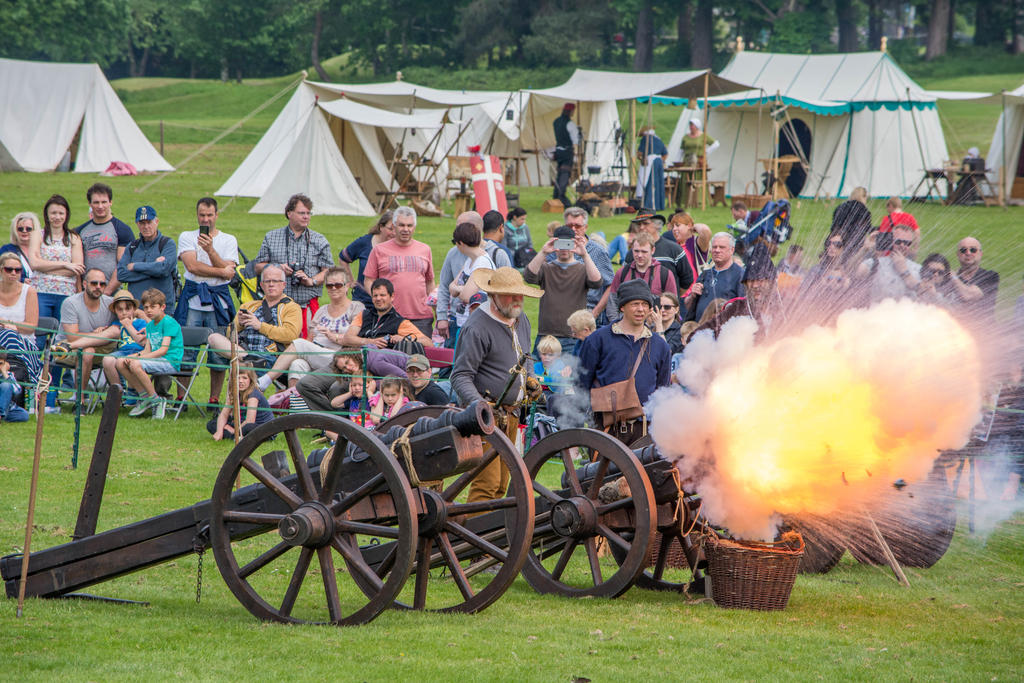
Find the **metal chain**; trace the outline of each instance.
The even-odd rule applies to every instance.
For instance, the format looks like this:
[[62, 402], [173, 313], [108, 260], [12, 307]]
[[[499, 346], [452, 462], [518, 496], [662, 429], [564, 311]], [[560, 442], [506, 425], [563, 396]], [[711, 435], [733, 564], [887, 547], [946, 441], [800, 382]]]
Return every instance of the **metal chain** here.
[[201, 601], [202, 583], [202, 573], [205, 548], [200, 547], [197, 553], [198, 555], [196, 589], [196, 602], [198, 605]]

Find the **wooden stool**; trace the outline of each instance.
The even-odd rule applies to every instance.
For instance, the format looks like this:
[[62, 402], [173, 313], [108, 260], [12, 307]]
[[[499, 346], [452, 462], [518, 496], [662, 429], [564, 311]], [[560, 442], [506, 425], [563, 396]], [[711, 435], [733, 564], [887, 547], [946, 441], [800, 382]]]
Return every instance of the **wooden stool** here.
[[725, 181], [709, 181], [709, 185], [711, 192], [711, 201], [710, 205], [713, 206], [720, 204], [724, 207], [728, 207], [725, 192]]
[[472, 209], [472, 196], [468, 193], [457, 192], [454, 196], [454, 214], [457, 216]]

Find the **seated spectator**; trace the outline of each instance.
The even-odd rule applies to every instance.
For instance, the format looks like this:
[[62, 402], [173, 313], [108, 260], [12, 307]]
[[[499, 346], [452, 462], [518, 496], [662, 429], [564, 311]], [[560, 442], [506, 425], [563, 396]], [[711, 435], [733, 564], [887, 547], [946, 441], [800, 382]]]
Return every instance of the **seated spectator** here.
[[983, 253], [981, 242], [973, 237], [965, 237], [958, 243], [957, 256], [960, 267], [952, 280], [959, 299], [959, 312], [962, 317], [973, 325], [979, 325], [978, 329], [987, 324], [991, 324], [994, 320], [1000, 277], [998, 272], [981, 268]]
[[636, 279], [644, 281], [656, 297], [665, 291], [678, 292], [678, 287], [673, 270], [660, 261], [653, 259], [654, 242], [655, 238], [648, 232], [640, 232], [634, 240], [630, 261], [616, 273], [610, 286], [593, 310], [595, 317], [607, 308], [608, 318], [613, 321], [620, 317], [618, 302], [618, 291], [624, 283]]
[[333, 352], [341, 348], [344, 337], [354, 318], [364, 310], [364, 305], [347, 297], [352, 284], [351, 275], [347, 268], [333, 267], [327, 270], [325, 285], [330, 302], [316, 311], [309, 329], [314, 335], [312, 341], [300, 338], [294, 340], [277, 359], [271, 369], [258, 379], [258, 388], [263, 392], [280, 376], [287, 371], [289, 386], [294, 386], [307, 373], [312, 371], [321, 372], [331, 365]]
[[166, 304], [163, 292], [155, 287], [143, 292], [141, 300], [144, 311], [149, 320], [146, 326], [146, 338], [143, 350], [119, 359], [116, 363], [116, 368], [128, 385], [142, 397], [128, 415], [135, 417], [140, 416], [152, 409], [153, 419], [164, 419], [167, 399], [157, 395], [149, 374], [171, 374], [179, 371], [184, 348], [181, 327], [173, 317], [166, 314]]
[[175, 306], [175, 281], [177, 277], [177, 247], [175, 241], [159, 232], [159, 221], [155, 209], [150, 206], [142, 206], [136, 210], [136, 221], [140, 237], [131, 241], [125, 249], [118, 262], [117, 275], [119, 281], [126, 284], [129, 291], [135, 296], [141, 298], [142, 293], [152, 288], [158, 289], [164, 293], [168, 307], [173, 311]]
[[731, 206], [731, 212], [733, 220], [731, 227], [738, 230], [747, 231], [757, 222], [760, 217], [760, 212], [757, 210], [750, 210], [742, 200], [734, 200]]
[[886, 206], [887, 215], [882, 218], [878, 232], [891, 232], [893, 227], [897, 225], [905, 226], [917, 232], [919, 231], [919, 226], [914, 216], [904, 211], [903, 212], [902, 201], [899, 196], [894, 196], [887, 199]]
[[20, 380], [35, 382], [38, 378], [41, 366], [36, 343], [36, 337], [38, 322], [38, 301], [35, 288], [27, 282], [22, 282], [21, 277], [25, 269], [17, 254], [10, 252], [0, 254], [0, 352], [5, 352], [8, 362], [15, 367], [15, 373]]
[[567, 319], [567, 323], [571, 330], [571, 336], [576, 340], [572, 352], [573, 356], [578, 357], [580, 346], [584, 340], [597, 329], [596, 320], [592, 312], [585, 309], [580, 309], [571, 314]]
[[714, 235], [711, 242], [711, 258], [714, 265], [702, 273], [685, 299], [686, 312], [685, 320], [700, 320], [711, 301], [717, 299], [731, 299], [745, 296], [745, 291], [741, 281], [744, 268], [734, 262], [735, 238], [727, 233], [721, 232]]
[[672, 354], [681, 353], [683, 349], [683, 344], [680, 330], [682, 322], [680, 315], [680, 304], [679, 299], [673, 292], [663, 292], [660, 296], [660, 309], [657, 316], [654, 331], [661, 335], [669, 345]]
[[433, 346], [432, 341], [419, 328], [399, 314], [393, 307], [394, 285], [386, 278], [378, 278], [371, 284], [371, 295], [373, 302], [373, 307], [366, 309], [353, 319], [343, 338], [343, 346], [365, 347], [370, 350], [367, 359], [367, 368], [371, 374], [378, 376], [394, 375], [404, 377], [406, 359], [402, 353], [393, 349], [409, 336], [424, 346]]
[[917, 288], [916, 294], [919, 301], [943, 307], [954, 307], [958, 301], [957, 291], [952, 281], [950, 264], [945, 257], [937, 253], [932, 253], [925, 258], [921, 265], [921, 281]]
[[366, 379], [361, 375], [352, 375], [348, 381], [348, 386], [345, 391], [331, 399], [331, 405], [334, 410], [338, 411], [359, 423], [363, 422], [359, 417], [362, 407], [362, 402], [366, 393], [373, 393], [376, 382], [371, 379]]
[[548, 335], [539, 339], [536, 345], [536, 350], [541, 360], [534, 362], [534, 373], [542, 384], [546, 392], [558, 394], [565, 393], [572, 385], [572, 369], [562, 358], [562, 345], [556, 337]]
[[778, 264], [777, 271], [780, 274], [786, 274], [797, 277], [802, 277], [804, 272], [801, 266], [804, 252], [802, 245], [793, 244], [788, 249], [785, 258]]
[[[540, 299], [537, 332], [537, 338], [548, 335], [558, 338], [564, 352], [569, 353], [575, 345], [567, 319], [572, 311], [584, 308], [587, 304], [588, 292], [601, 287], [603, 283], [600, 272], [586, 248], [586, 237], [577, 234], [567, 226], [560, 226], [526, 267], [524, 274], [525, 281], [530, 284], [537, 284], [550, 295]], [[556, 249], [555, 245], [560, 240], [566, 240], [574, 245], [572, 249]], [[549, 254], [555, 254], [555, 260], [547, 261]]]
[[146, 328], [148, 321], [145, 313], [138, 309], [139, 304], [128, 290], [122, 289], [115, 294], [109, 308], [115, 317], [114, 326], [118, 327], [117, 345], [116, 349], [102, 359], [103, 372], [109, 385], [121, 383], [121, 379], [116, 367], [116, 363], [118, 359], [143, 351], [146, 338]]
[[[60, 329], [55, 337], [53, 346], [55, 351], [80, 352], [82, 372], [79, 381], [83, 393], [86, 389], [96, 355], [109, 353], [115, 349], [117, 342], [113, 340], [119, 335], [119, 327], [114, 325], [114, 316], [109, 307], [113, 298], [102, 293], [109, 283], [102, 270], [93, 267], [85, 272], [83, 286], [83, 292], [67, 297], [61, 306]], [[73, 353], [65, 353], [56, 358], [56, 362], [73, 367], [77, 366], [77, 356]], [[59, 412], [59, 407], [47, 408], [47, 412]]]
[[[233, 324], [238, 331], [238, 341], [242, 352], [240, 357], [250, 364], [261, 362], [268, 366], [272, 365], [276, 357], [276, 353], [298, 338], [302, 328], [302, 308], [284, 294], [285, 275], [282, 269], [274, 265], [268, 265], [263, 269], [261, 283], [264, 293], [264, 299], [250, 301], [242, 304]], [[210, 404], [218, 404], [225, 373], [225, 366], [216, 367], [216, 361], [210, 363]], [[231, 342], [224, 334], [214, 333], [208, 338], [208, 348], [226, 361], [231, 357]]]
[[411, 399], [428, 405], [446, 405], [450, 403], [450, 397], [444, 389], [431, 379], [431, 367], [428, 359], [423, 354], [412, 354], [406, 364], [406, 371], [409, 383], [413, 391]]
[[312, 411], [330, 412], [333, 410], [332, 399], [348, 390], [349, 380], [353, 375], [363, 375], [363, 365], [362, 349], [354, 347], [343, 347], [333, 355], [331, 364], [323, 372], [305, 375], [296, 385], [296, 389]]
[[912, 296], [920, 282], [920, 265], [912, 261], [908, 255], [914, 243], [913, 230], [906, 226], [898, 225], [893, 228], [890, 241], [879, 237], [884, 234], [876, 231], [867, 237], [860, 252], [865, 257], [857, 268], [856, 277], [866, 285], [869, 302], [876, 303], [887, 298], [899, 299]]
[[627, 232], [618, 235], [612, 239], [608, 246], [608, 255], [614, 265], [624, 264], [627, 257], [632, 247], [633, 240], [639, 229], [639, 225], [631, 221], [628, 226]]
[[29, 418], [28, 412], [17, 403], [17, 399], [23, 392], [22, 388], [17, 379], [13, 374], [10, 365], [5, 357], [0, 356], [0, 422], [26, 422]]
[[406, 382], [404, 378], [393, 376], [386, 376], [378, 382], [379, 390], [368, 399], [369, 413], [364, 424], [367, 428], [374, 427], [395, 416], [410, 400], [406, 392]]
[[253, 368], [241, 368], [238, 377], [238, 393], [230, 392], [227, 403], [219, 412], [217, 416], [209, 421], [206, 426], [216, 442], [228, 437], [233, 439], [235, 434], [234, 421], [234, 405], [238, 403], [242, 422], [241, 437], [245, 436], [258, 426], [270, 421], [273, 417], [273, 412], [265, 396], [256, 387], [257, 376]]

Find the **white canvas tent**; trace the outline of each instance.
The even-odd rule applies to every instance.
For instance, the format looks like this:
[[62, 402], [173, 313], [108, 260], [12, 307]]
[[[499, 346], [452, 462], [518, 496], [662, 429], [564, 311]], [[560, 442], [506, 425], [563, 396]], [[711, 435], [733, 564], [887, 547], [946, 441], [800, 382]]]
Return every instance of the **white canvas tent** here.
[[160, 155], [139, 129], [96, 64], [46, 63], [0, 59], [0, 163], [0, 170], [44, 172], [56, 169], [78, 136], [74, 170], [83, 173], [101, 173], [114, 161], [128, 162], [140, 171], [170, 171], [174, 168]]
[[1022, 146], [1024, 146], [1024, 84], [1013, 91], [996, 94], [984, 101], [997, 101], [1003, 106], [986, 158], [986, 168], [990, 171], [988, 177], [993, 187], [998, 187], [1002, 175], [1003, 197], [1024, 198], [1024, 168], [1022, 168]]
[[[584, 170], [589, 166], [601, 167], [600, 180], [627, 181], [627, 155], [634, 152], [630, 149], [621, 152], [622, 141], [629, 136], [622, 131], [616, 101], [655, 96], [682, 98], [702, 97], [706, 93], [711, 96], [743, 90], [749, 87], [716, 75], [707, 70], [653, 73], [630, 73], [577, 69], [564, 84], [551, 88], [525, 91], [531, 96], [523, 113], [520, 140], [522, 149], [538, 151], [554, 147], [553, 122], [560, 114], [565, 103], [576, 103], [574, 119], [584, 134]], [[550, 184], [551, 164], [536, 154], [530, 156], [531, 174], [541, 181], [535, 184]]]
[[[940, 167], [949, 156], [936, 107], [937, 99], [966, 99], [983, 96], [978, 93], [927, 92], [910, 79], [885, 52], [872, 52], [823, 55], [789, 55], [746, 51], [737, 54], [720, 74], [727, 79], [751, 84], [752, 90], [709, 99], [707, 133], [722, 145], [708, 157], [710, 179], [725, 181], [727, 194], [742, 193], [750, 180], [760, 182], [764, 167], [759, 160], [783, 154], [802, 152], [808, 166], [800, 196], [847, 196], [854, 186], [865, 186], [871, 196], [907, 195], [914, 191], [927, 169]], [[670, 142], [670, 150], [679, 150], [689, 119], [697, 115], [693, 109], [683, 111]], [[789, 126], [794, 134], [776, 136], [771, 109], [785, 109], [789, 118], [779, 117], [780, 126]]]
[[251, 211], [257, 213], [280, 213], [288, 197], [297, 192], [305, 192], [313, 199], [315, 213], [372, 216], [379, 192], [394, 190], [395, 184], [388, 162], [399, 145], [404, 152], [423, 153], [442, 166], [434, 174], [437, 183], [445, 179], [444, 156], [458, 153], [456, 141], [480, 145], [498, 127], [514, 130], [516, 119], [507, 122], [504, 111], [508, 93], [441, 91], [403, 82], [351, 85], [329, 84], [306, 81], [301, 83], [281, 113], [245, 160], [215, 194], [221, 195], [261, 197]]

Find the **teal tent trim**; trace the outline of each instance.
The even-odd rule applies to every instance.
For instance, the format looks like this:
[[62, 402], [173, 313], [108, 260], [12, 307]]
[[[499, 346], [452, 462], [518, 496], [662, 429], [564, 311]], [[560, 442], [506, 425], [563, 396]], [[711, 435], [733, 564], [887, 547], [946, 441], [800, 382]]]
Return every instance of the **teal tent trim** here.
[[[828, 116], [840, 116], [850, 112], [858, 112], [867, 109], [874, 111], [884, 108], [889, 111], [894, 111], [898, 109], [909, 110], [913, 109], [924, 110], [936, 108], [936, 102], [878, 101], [863, 101], [844, 103], [838, 103], [834, 105], [811, 104], [798, 99], [782, 96], [783, 103], [801, 108], [816, 114]], [[755, 97], [723, 100], [709, 100], [708, 105], [713, 108], [718, 107], [749, 106], [770, 104], [776, 100], [774, 96]], [[654, 103], [675, 106], [687, 106], [689, 101], [685, 98], [675, 98], [655, 96], [638, 98], [637, 102], [645, 104], [652, 99]]]
[[849, 157], [852, 134], [853, 117], [851, 113], [849, 118], [849, 122], [846, 146], [845, 155], [840, 183], [837, 189], [837, 195], [842, 191], [845, 184], [845, 180], [847, 172]]

